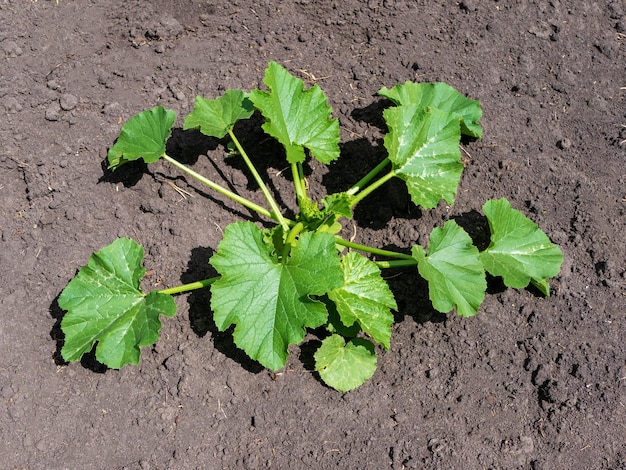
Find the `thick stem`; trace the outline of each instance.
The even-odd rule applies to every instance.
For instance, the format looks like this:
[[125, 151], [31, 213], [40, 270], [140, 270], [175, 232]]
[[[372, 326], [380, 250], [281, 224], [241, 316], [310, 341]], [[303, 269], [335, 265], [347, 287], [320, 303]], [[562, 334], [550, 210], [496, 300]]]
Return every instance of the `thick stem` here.
[[209, 286], [220, 278], [219, 276], [195, 282], [174, 287], [157, 291], [162, 294], [172, 295], [186, 292], [199, 289], [204, 288]]
[[361, 251], [371, 253], [376, 255], [388, 257], [406, 261], [416, 262], [414, 258], [410, 255], [405, 254], [387, 250], [380, 249], [372, 247], [351, 242], [344, 239], [337, 235], [335, 238], [336, 245], [337, 244]]
[[298, 201], [306, 199], [306, 188], [303, 182], [303, 177], [302, 168], [301, 164], [296, 163], [292, 163], [291, 166], [292, 173], [292, 177], [297, 199]]
[[378, 267], [383, 269], [392, 268], [396, 268], [412, 266], [417, 266], [417, 260], [413, 259], [414, 260], [403, 260], [381, 261], [377, 261], [375, 262]]
[[301, 222], [299, 222], [291, 228], [287, 236], [283, 246], [282, 255], [282, 263], [285, 264], [289, 256], [291, 249], [295, 244], [295, 241], [297, 237], [304, 228], [304, 224]]
[[352, 200], [350, 205], [352, 207], [356, 206], [359, 202], [381, 186], [389, 180], [395, 176], [395, 172], [392, 170], [384, 176], [377, 180], [373, 183], [365, 188], [356, 195]]
[[347, 194], [354, 196], [366, 185], [380, 173], [390, 162], [389, 158], [387, 157], [347, 191]]
[[263, 207], [241, 196], [206, 178], [165, 154], [162, 157], [184, 172], [195, 178], [212, 189], [226, 196], [248, 208], [262, 215], [274, 220], [278, 221], [278, 217]]
[[234, 134], [232, 128], [228, 129], [228, 133], [236, 147], [252, 174], [255, 180], [259, 186], [271, 208], [272, 212], [277, 217], [274, 219], [278, 221], [285, 231], [289, 230], [289, 224], [283, 216], [275, 200], [271, 194], [265, 183], [262, 179], [243, 148]]

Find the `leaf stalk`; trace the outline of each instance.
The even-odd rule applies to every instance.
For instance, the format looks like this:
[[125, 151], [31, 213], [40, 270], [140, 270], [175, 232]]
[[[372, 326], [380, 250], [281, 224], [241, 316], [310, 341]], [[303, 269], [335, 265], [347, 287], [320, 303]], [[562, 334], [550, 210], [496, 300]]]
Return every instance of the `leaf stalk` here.
[[270, 206], [272, 212], [275, 216], [273, 219], [278, 221], [285, 231], [289, 230], [289, 224], [283, 216], [275, 200], [271, 194], [265, 183], [254, 166], [230, 126], [228, 133], [240, 154], [241, 155]]
[[209, 286], [220, 278], [220, 276], [215, 277], [182, 285], [177, 286], [170, 288], [157, 291], [161, 294], [173, 295], [199, 289], [204, 288]]

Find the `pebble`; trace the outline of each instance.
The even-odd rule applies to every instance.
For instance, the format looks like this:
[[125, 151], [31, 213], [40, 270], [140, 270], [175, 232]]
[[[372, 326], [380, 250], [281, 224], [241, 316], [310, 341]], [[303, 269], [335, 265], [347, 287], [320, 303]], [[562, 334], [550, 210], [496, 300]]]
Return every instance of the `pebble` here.
[[61, 96], [60, 101], [60, 106], [62, 110], [68, 111], [73, 109], [77, 106], [78, 102], [78, 98], [72, 94], [66, 93]]
[[557, 147], [560, 149], [565, 150], [569, 149], [572, 145], [572, 144], [571, 140], [567, 138], [563, 138], [557, 142]]
[[58, 121], [60, 117], [60, 112], [61, 108], [59, 103], [55, 101], [55, 102], [51, 103], [49, 107], [46, 109], [45, 114], [45, 119], [49, 121]]

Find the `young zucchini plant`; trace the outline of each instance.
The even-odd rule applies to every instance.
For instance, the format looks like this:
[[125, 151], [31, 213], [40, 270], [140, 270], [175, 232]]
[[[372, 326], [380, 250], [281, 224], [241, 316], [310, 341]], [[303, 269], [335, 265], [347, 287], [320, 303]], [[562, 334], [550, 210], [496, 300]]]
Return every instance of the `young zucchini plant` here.
[[[111, 170], [138, 158], [149, 164], [161, 158], [215, 190], [276, 223], [266, 230], [251, 222], [235, 222], [225, 227], [223, 239], [209, 262], [220, 276], [146, 294], [141, 289], [143, 248], [133, 240], [121, 238], [92, 255], [59, 296], [59, 306], [67, 311], [60, 324], [65, 337], [61, 352], [66, 361], [77, 361], [97, 344], [96, 359], [112, 369], [139, 362], [141, 346], [151, 345], [159, 339], [160, 315], [173, 316], [177, 310], [172, 295], [210, 286], [214, 322], [221, 332], [234, 325], [234, 343], [262, 365], [275, 371], [286, 365], [289, 345], [302, 343], [307, 330], [325, 326], [329, 332], [314, 355], [316, 369], [324, 383], [342, 392], [360, 386], [376, 372], [375, 342], [388, 351], [396, 301], [380, 269], [414, 266], [428, 283], [430, 301], [436, 310], [468, 317], [476, 314], [486, 294], [486, 272], [501, 277], [508, 287], [523, 288], [532, 283], [547, 297], [550, 290], [547, 279], [558, 274], [563, 257], [561, 251], [533, 221], [511, 207], [507, 199], [489, 200], [482, 206], [491, 231], [491, 244], [481, 253], [467, 233], [452, 219], [432, 231], [427, 247], [413, 246], [410, 254], [356, 244], [339, 236], [342, 221], [352, 218], [354, 206], [393, 177], [404, 181], [414, 205], [432, 209], [442, 200], [452, 205], [463, 169], [459, 147], [461, 135], [482, 137], [480, 102], [466, 98], [446, 83], [406, 83], [378, 92], [395, 105], [383, 111], [388, 130], [383, 143], [389, 155], [352, 187], [315, 202], [308, 194], [303, 171], [305, 158], [314, 158], [326, 165], [339, 158], [339, 125], [322, 90], [316, 85], [305, 90], [304, 83], [275, 62], [270, 62], [263, 79], [268, 91], [229, 90], [217, 99], [196, 98], [194, 108], [184, 121], [183, 129], [198, 129], [203, 134], [221, 139], [228, 137], [238, 156], [243, 159], [264, 195], [268, 206], [261, 206], [200, 175], [166, 154], [166, 144], [177, 115], [159, 105], [129, 119], [107, 156]], [[238, 121], [250, 118], [256, 109], [264, 118], [263, 130], [283, 145], [292, 176], [299, 213], [292, 220], [285, 216], [232, 129]]]

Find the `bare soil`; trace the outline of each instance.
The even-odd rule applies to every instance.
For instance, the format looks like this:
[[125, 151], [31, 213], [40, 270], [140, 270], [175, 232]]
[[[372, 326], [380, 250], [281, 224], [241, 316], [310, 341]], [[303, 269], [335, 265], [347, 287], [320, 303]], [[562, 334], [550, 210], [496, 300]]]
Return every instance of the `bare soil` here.
[[[617, 469], [626, 469], [626, 113], [626, 7], [622, 1], [465, 0], [461, 1], [346, 0], [342, 1], [59, 0], [55, 1], [1, 0], [0, 5], [0, 203], [0, 460], [4, 469], [231, 469], [235, 468]], [[285, 370], [275, 375], [249, 361], [234, 347], [230, 334], [216, 332], [208, 307], [208, 292], [177, 297], [178, 316], [165, 320], [160, 341], [144, 351], [140, 366], [108, 371], [90, 359], [68, 366], [59, 359], [59, 293], [92, 253], [121, 236], [133, 237], [146, 247], [147, 287], [171, 286], [212, 275], [207, 263], [227, 224], [238, 219], [262, 221], [191, 182], [165, 162], [108, 172], [104, 160], [125, 119], [158, 103], [186, 116], [197, 94], [214, 98], [229, 88], [258, 88], [269, 59], [324, 89], [342, 125], [342, 160], [326, 169], [311, 164], [311, 190], [344, 188], [383, 157], [380, 88], [409, 80], [447, 82], [483, 104], [484, 139], [462, 143], [467, 164], [456, 204], [422, 212], [413, 207], [400, 185], [389, 185], [357, 212], [357, 241], [406, 250], [451, 217], [475, 232], [485, 224], [480, 209], [486, 199], [504, 197], [534, 220], [565, 252], [562, 273], [551, 281], [553, 295], [546, 299], [531, 290], [506, 289], [494, 282], [478, 315], [470, 319], [434, 313], [423, 281], [411, 270], [389, 273], [399, 307], [390, 351], [381, 355], [375, 376], [358, 390], [343, 395], [324, 386], [309, 369], [314, 337], [293, 352]], [[223, 163], [223, 147], [219, 143], [177, 129], [169, 153], [258, 202], [261, 195], [235, 163]], [[277, 189], [289, 186], [271, 142], [263, 142], [254, 121], [245, 131], [244, 146], [259, 146], [263, 169]], [[169, 183], [191, 193], [185, 199]]]

